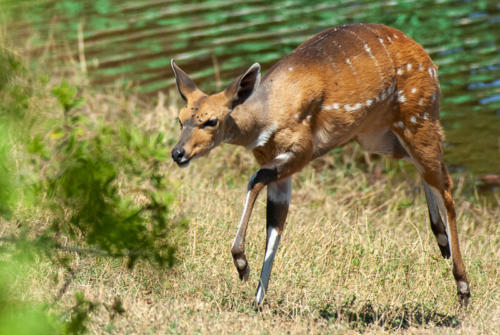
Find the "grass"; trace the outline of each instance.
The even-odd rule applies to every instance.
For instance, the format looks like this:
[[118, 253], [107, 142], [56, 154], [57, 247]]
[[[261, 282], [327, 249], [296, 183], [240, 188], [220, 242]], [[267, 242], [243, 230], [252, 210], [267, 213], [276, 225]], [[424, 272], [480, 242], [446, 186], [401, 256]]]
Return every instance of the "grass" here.
[[[318, 159], [294, 177], [292, 200], [286, 227], [275, 263], [268, 293], [261, 312], [252, 306], [264, 253], [265, 233], [265, 192], [258, 198], [249, 227], [246, 247], [251, 273], [248, 283], [240, 282], [232, 260], [230, 249], [242, 210], [247, 181], [257, 167], [250, 152], [226, 145], [216, 149], [207, 157], [194, 161], [187, 169], [179, 169], [169, 160], [162, 164], [161, 171], [173, 185], [174, 201], [170, 208], [173, 216], [189, 218], [189, 224], [177, 253], [178, 263], [169, 271], [139, 260], [132, 270], [127, 269], [126, 260], [75, 254], [70, 266], [76, 270], [73, 279], [63, 291], [64, 283], [71, 275], [40, 256], [31, 274], [31, 287], [22, 291], [22, 299], [45, 302], [58, 301], [54, 309], [67, 310], [74, 305], [75, 293], [82, 292], [88, 300], [105, 302], [92, 311], [88, 325], [90, 334], [301, 334], [398, 333], [421, 334], [494, 334], [500, 327], [500, 201], [497, 196], [489, 203], [475, 192], [468, 194], [463, 186], [466, 175], [455, 175], [455, 197], [461, 245], [473, 296], [466, 311], [459, 309], [450, 261], [441, 258], [437, 244], [431, 231], [422, 187], [411, 166], [380, 159], [366, 159], [357, 145], [349, 144], [342, 150]], [[152, 101], [143, 101], [136, 94], [120, 90], [99, 92], [87, 87], [80, 94], [86, 99], [79, 111], [90, 120], [99, 120], [109, 125], [122, 118], [146, 132], [162, 130], [166, 133], [165, 146], [172, 147], [179, 134], [175, 120], [180, 104], [175, 91]], [[41, 227], [50, 221], [50, 211], [27, 212], [21, 207], [19, 211], [30, 226]], [[50, 118], [55, 115], [50, 106], [31, 101], [33, 108]], [[4, 237], [17, 230], [17, 221], [3, 222], [0, 232]], [[113, 312], [113, 305], [118, 297], [126, 313], [121, 315]], [[126, 182], [118, 182], [119, 191], [123, 193], [135, 192]], [[17, 169], [24, 169], [19, 159]]]
[[[179, 263], [171, 270], [164, 271], [141, 261], [130, 272], [121, 260], [75, 255], [73, 266], [78, 271], [61, 300], [61, 307], [73, 305], [73, 292], [83, 292], [88, 299], [107, 302], [91, 314], [90, 333], [101, 334], [194, 334], [198, 333], [241, 334], [322, 334], [405, 332], [419, 334], [492, 334], [500, 328], [500, 247], [500, 206], [485, 204], [481, 197], [455, 193], [462, 250], [472, 288], [472, 298], [467, 312], [459, 308], [449, 260], [442, 259], [429, 225], [423, 191], [411, 167], [378, 160], [366, 165], [359, 147], [349, 144], [341, 153], [331, 154], [316, 161], [294, 177], [292, 200], [286, 228], [274, 267], [269, 290], [261, 312], [256, 311], [252, 304], [264, 253], [265, 233], [265, 193], [261, 194], [254, 210], [247, 237], [247, 255], [252, 271], [248, 283], [240, 283], [229, 252], [243, 205], [247, 180], [257, 168], [250, 153], [239, 148], [227, 146], [215, 149], [208, 157], [195, 161], [186, 169], [179, 169], [170, 161], [164, 162], [163, 171], [175, 186], [175, 198], [172, 211], [190, 219], [184, 244], [178, 252]], [[141, 102], [134, 97], [115, 92], [108, 95], [89, 91], [83, 109], [92, 115], [98, 109], [101, 117], [112, 119], [125, 113], [144, 129], [164, 128], [170, 146], [178, 135], [175, 121], [178, 105], [173, 95], [156, 103]], [[38, 264], [30, 294], [32, 298], [43, 301], [54, 299], [61, 285], [49, 279], [53, 274], [63, 279], [67, 274], [42, 260]], [[111, 315], [105, 311], [118, 296], [126, 312], [122, 315]]]

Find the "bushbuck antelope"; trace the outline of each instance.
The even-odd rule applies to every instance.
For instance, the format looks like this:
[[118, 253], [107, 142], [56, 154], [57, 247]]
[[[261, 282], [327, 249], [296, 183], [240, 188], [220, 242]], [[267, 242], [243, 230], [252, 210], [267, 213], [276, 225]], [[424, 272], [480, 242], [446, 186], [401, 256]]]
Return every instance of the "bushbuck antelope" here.
[[452, 258], [453, 270], [461, 303], [467, 305], [470, 295], [470, 289], [459, 246], [452, 189], [452, 181], [443, 162], [442, 132], [439, 120], [440, 90], [436, 66], [421, 46], [403, 33], [384, 25], [366, 24], [355, 24], [331, 28], [319, 33], [302, 44], [272, 67], [261, 80], [260, 65], [256, 62], [223, 91], [212, 95], [204, 94], [194, 83], [172, 60], [171, 64], [175, 75], [178, 91], [188, 105], [180, 110], [179, 119], [182, 132], [179, 142], [172, 151], [172, 158], [180, 166], [187, 166], [192, 159], [206, 154], [213, 148], [222, 143], [241, 145], [252, 151], [261, 168], [250, 179], [242, 216], [231, 251], [240, 279], [247, 281], [249, 274], [249, 266], [245, 254], [245, 238], [248, 224], [255, 201], [260, 191], [267, 185], [267, 244], [256, 299], [257, 305], [261, 305], [268, 286], [272, 265], [285, 224], [291, 196], [291, 176], [314, 159], [354, 139], [367, 151], [406, 159], [415, 165], [422, 177], [432, 229], [443, 257]]

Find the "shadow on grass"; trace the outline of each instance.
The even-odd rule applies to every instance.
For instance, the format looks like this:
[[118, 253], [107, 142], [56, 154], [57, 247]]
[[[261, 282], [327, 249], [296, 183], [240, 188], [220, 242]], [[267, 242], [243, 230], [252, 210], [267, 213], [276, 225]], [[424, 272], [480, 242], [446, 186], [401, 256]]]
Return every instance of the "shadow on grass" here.
[[412, 304], [401, 306], [377, 306], [369, 302], [359, 303], [355, 303], [356, 297], [354, 296], [345, 300], [336, 306], [331, 304], [318, 308], [319, 315], [324, 319], [331, 323], [348, 323], [351, 328], [361, 331], [370, 326], [374, 325], [382, 327], [387, 330], [404, 329], [411, 327], [426, 326], [431, 326], [455, 328], [460, 325], [458, 317], [454, 315], [447, 315], [436, 311], [432, 308], [423, 304]]

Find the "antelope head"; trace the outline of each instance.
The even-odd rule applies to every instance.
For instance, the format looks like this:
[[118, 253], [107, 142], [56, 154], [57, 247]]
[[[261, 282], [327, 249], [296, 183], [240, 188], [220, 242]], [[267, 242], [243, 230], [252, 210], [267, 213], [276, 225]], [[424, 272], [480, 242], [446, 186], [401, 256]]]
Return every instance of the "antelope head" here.
[[192, 159], [207, 154], [215, 147], [231, 137], [230, 130], [232, 120], [230, 116], [234, 109], [245, 102], [259, 85], [260, 79], [260, 65], [256, 62], [243, 74], [238, 77], [224, 91], [209, 95], [200, 90], [184, 71], [179, 68], [172, 59], [171, 64], [175, 77], [178, 90], [181, 96], [186, 103], [185, 107], [181, 109], [178, 118], [181, 130], [180, 139], [172, 151], [172, 159], [181, 167], [186, 167]]

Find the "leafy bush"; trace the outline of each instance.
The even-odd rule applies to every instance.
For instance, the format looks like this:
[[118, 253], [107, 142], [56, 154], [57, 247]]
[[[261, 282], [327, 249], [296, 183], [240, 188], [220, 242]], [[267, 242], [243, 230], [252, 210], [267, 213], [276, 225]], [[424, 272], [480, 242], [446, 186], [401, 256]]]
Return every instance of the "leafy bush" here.
[[[89, 110], [81, 90], [65, 82], [51, 87], [47, 80], [33, 79], [24, 69], [21, 62], [4, 50], [0, 50], [0, 196], [0, 217], [13, 222], [19, 222], [17, 232], [10, 236], [0, 236], [0, 260], [7, 259], [0, 266], [0, 270], [15, 274], [17, 268], [25, 264], [10, 260], [15, 254], [44, 255], [56, 265], [65, 269], [74, 277], [71, 259], [73, 253], [126, 258], [128, 267], [132, 267], [139, 258], [167, 268], [175, 264], [175, 250], [182, 241], [187, 221], [168, 212], [175, 196], [170, 183], [160, 168], [162, 162], [169, 158], [164, 136], [159, 132], [147, 131], [121, 120], [90, 119], [83, 109]], [[9, 283], [16, 280], [2, 277], [0, 283], [0, 333], [65, 333], [74, 334], [83, 332], [90, 313], [99, 302], [88, 301], [82, 294], [77, 294], [75, 305], [63, 322], [50, 312], [53, 305], [22, 302], [11, 291]], [[48, 222], [42, 223], [41, 218], [30, 217], [26, 210], [19, 216], [19, 209], [32, 205], [31, 213], [47, 213]], [[117, 299], [113, 305], [119, 314], [124, 311]], [[35, 199], [32, 204], [18, 202], [30, 198]], [[66, 282], [58, 297], [65, 293]], [[37, 332], [32, 332], [35, 326], [39, 325]]]

